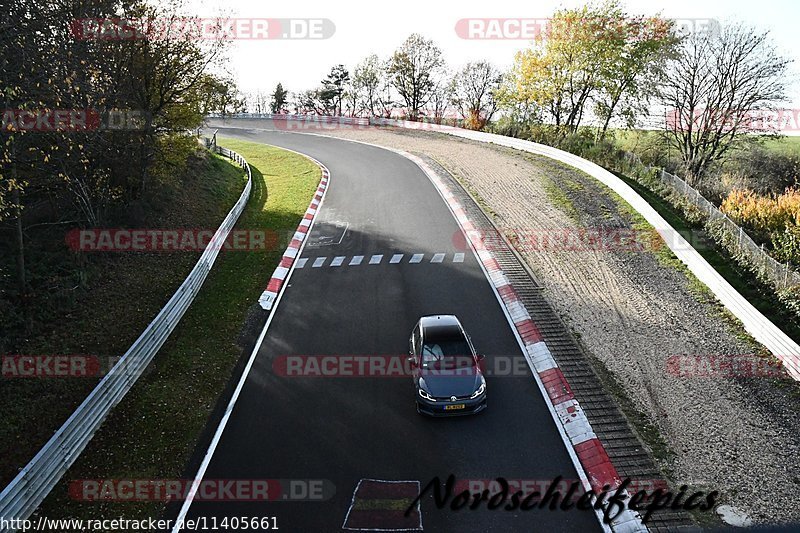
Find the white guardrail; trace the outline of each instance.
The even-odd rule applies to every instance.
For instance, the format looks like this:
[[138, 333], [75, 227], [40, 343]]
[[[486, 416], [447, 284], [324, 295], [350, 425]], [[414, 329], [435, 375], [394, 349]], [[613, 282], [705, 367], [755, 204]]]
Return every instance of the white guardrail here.
[[263, 113], [241, 113], [233, 115], [224, 115], [217, 113], [207, 115], [207, 118], [242, 118], [269, 119], [275, 121], [289, 123], [291, 128], [296, 128], [303, 125], [308, 126], [315, 124], [337, 124], [346, 125], [369, 126], [370, 122], [370, 118], [362, 117], [332, 116], [309, 114], [285, 114]]
[[[213, 144], [216, 152], [237, 162], [246, 171], [248, 179], [243, 192], [214, 235], [191, 272], [172, 297], [118, 362], [98, 384], [54, 435], [0, 494], [0, 519], [27, 519], [41, 503], [64, 474], [79, 456], [109, 413], [122, 399], [131, 388], [165, 342], [195, 298], [213, 265], [223, 244], [246, 206], [252, 187], [251, 171], [245, 159], [237, 153]], [[5, 526], [1, 531], [5, 533], [15, 530]], [[204, 139], [206, 147], [211, 147], [211, 141]]]
[[647, 220], [662, 237], [667, 245], [698, 279], [710, 289], [724, 306], [741, 321], [746, 331], [780, 360], [790, 376], [800, 382], [800, 346], [759, 311], [733, 287], [648, 203], [628, 185], [614, 174], [594, 163], [568, 152], [529, 141], [493, 134], [434, 124], [379, 118], [370, 120], [371, 125], [390, 126], [435, 131], [463, 138], [505, 146], [554, 159], [585, 172], [617, 193]]

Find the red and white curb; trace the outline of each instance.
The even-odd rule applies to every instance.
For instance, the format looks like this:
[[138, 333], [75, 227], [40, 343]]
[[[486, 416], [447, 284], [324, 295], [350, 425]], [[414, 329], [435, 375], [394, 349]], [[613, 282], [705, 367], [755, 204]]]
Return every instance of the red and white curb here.
[[[597, 438], [590, 424], [536, 326], [491, 252], [483, 244], [482, 234], [478, 232], [449, 188], [421, 158], [404, 151], [362, 141], [348, 140], [355, 143], [369, 145], [395, 152], [413, 161], [426, 174], [443, 198], [454, 215], [492, 286], [514, 330], [538, 385], [554, 416], [560, 423], [559, 429], [565, 442], [572, 446], [568, 450], [584, 487], [593, 489], [597, 492], [607, 485], [613, 489], [621, 483], [620, 477], [610, 460], [601, 441]], [[323, 170], [323, 179], [309, 210], [314, 209], [307, 229], [300, 240], [294, 239], [284, 255], [284, 260], [289, 257], [287, 272], [302, 249], [308, 232], [325, 194], [329, 173], [322, 164], [314, 160]], [[648, 532], [638, 512], [626, 508], [609, 524], [602, 523], [602, 514], [598, 511], [598, 517], [604, 530], [612, 530], [616, 533]], [[274, 296], [265, 297], [270, 291], [270, 285], [259, 300], [268, 301], [270, 307], [279, 295], [283, 281], [287, 276], [276, 278], [274, 274], [269, 284], [275, 287]], [[208, 461], [224, 426], [224, 422], [220, 426], [207, 456]], [[192, 500], [188, 497], [181, 512], [184, 517]], [[207, 465], [206, 461], [197, 476], [200, 480]], [[257, 349], [269, 325], [270, 318], [255, 349]], [[254, 350], [245, 375], [255, 356]], [[321, 134], [303, 133], [307, 135], [326, 136]], [[273, 285], [275, 279], [280, 279], [280, 283]], [[226, 415], [230, 413], [234, 399]]]
[[306, 212], [283, 255], [282, 259], [274, 271], [266, 288], [259, 298], [259, 303], [263, 309], [270, 310], [278, 296], [288, 275], [300, 254], [326, 193], [330, 177], [328, 169], [319, 161], [304, 155], [316, 163], [322, 171], [322, 178]]
[[[220, 441], [259, 351], [274, 317], [276, 313], [270, 313], [253, 348], [236, 386], [197, 471], [195, 478], [178, 514], [171, 533], [179, 533], [182, 529], [197, 492]], [[305, 231], [299, 232], [302, 236], [299, 240], [299, 245], [295, 246], [298, 234], [296, 233], [276, 271], [279, 275], [284, 271], [277, 272], [281, 268], [286, 269], [277, 288], [277, 296], [270, 299], [267, 309], [278, 306], [283, 294], [280, 290], [283, 285], [283, 281], [287, 279], [291, 273], [294, 260], [300, 253], [305, 243], [305, 235], [310, 231], [325, 195], [330, 177], [329, 171], [323, 164], [307, 155], [280, 146], [281, 150], [293, 152], [309, 159], [319, 166], [322, 171], [322, 176], [316, 194], [299, 226], [307, 228]]]
[[[555, 413], [572, 448], [586, 475], [588, 483], [597, 493], [607, 484], [613, 490], [621, 484], [621, 479], [602, 443], [595, 434], [579, 403], [575, 398], [567, 381], [522, 302], [490, 251], [485, 248], [481, 232], [477, 231], [464, 210], [448, 187], [423, 160], [411, 154], [397, 151], [416, 163], [427, 175], [447, 203], [459, 224], [504, 307], [509, 321], [513, 324], [529, 364]], [[648, 531], [637, 511], [626, 509], [613, 520], [609, 527], [616, 533]]]

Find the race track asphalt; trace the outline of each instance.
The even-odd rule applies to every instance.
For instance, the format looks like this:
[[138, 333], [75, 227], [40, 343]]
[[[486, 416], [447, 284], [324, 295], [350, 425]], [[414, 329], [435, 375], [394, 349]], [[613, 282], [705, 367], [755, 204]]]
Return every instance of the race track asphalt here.
[[[419, 481], [424, 487], [433, 477], [467, 479], [551, 480], [557, 476], [573, 480], [578, 476], [542, 395], [531, 374], [488, 377], [488, 409], [475, 416], [432, 420], [415, 413], [412, 380], [408, 377], [291, 377], [280, 371], [287, 355], [406, 355], [410, 331], [420, 316], [430, 314], [457, 314], [490, 368], [495, 357], [515, 361], [528, 368], [503, 312], [474, 255], [458, 245], [458, 225], [440, 196], [423, 172], [408, 159], [387, 150], [330, 138], [217, 124], [219, 135], [284, 147], [312, 156], [325, 164], [332, 174], [327, 194], [302, 255], [305, 265], [293, 272], [206, 473], [205, 479], [262, 479], [327, 480], [336, 490], [326, 501], [194, 501], [187, 517], [276, 517], [281, 531], [341, 531], [349, 511], [351, 528], [391, 529], [409, 524], [397, 516], [410, 485], [365, 483], [354, 505], [353, 494], [361, 479]], [[421, 501], [422, 526], [426, 531], [595, 531], [601, 528], [592, 512], [537, 509], [525, 511], [487, 510], [485, 501], [478, 510], [437, 508], [430, 492]], [[389, 263], [395, 254], [404, 254], [400, 262]], [[335, 257], [344, 257], [339, 266], [330, 266]], [[424, 254], [418, 263], [409, 262], [415, 254]], [[435, 254], [443, 254], [442, 262], [431, 262]], [[350, 264], [355, 256], [364, 256], [360, 264]], [[369, 263], [375, 255], [383, 255], [379, 262]]]

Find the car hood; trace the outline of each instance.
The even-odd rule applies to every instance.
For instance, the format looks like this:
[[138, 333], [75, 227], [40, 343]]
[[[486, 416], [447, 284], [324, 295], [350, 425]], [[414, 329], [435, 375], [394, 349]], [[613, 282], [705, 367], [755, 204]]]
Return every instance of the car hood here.
[[424, 380], [425, 388], [430, 395], [443, 398], [453, 396], [461, 397], [468, 396], [475, 392], [480, 385], [481, 375], [479, 371], [467, 373], [462, 370], [459, 372], [449, 372], [445, 371], [425, 372], [420, 372], [420, 380]]

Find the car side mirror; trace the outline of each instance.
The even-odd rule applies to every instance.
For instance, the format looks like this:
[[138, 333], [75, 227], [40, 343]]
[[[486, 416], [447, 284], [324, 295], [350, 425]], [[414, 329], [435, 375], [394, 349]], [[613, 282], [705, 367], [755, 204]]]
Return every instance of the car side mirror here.
[[485, 355], [483, 354], [478, 354], [476, 357], [479, 362], [485, 360]]
[[409, 363], [412, 368], [416, 367], [416, 358], [412, 356], [410, 356], [407, 358], [407, 362]]

